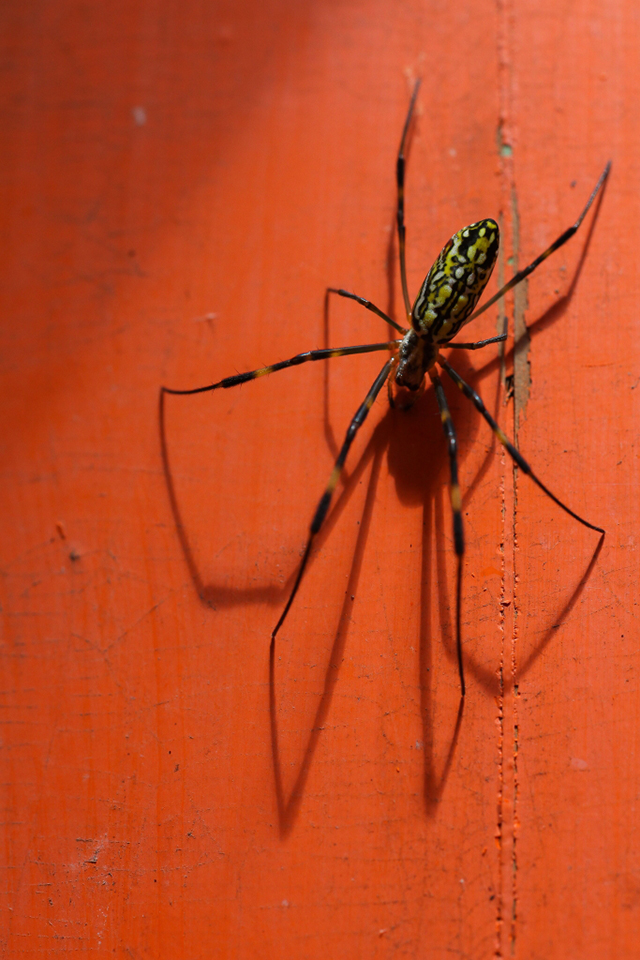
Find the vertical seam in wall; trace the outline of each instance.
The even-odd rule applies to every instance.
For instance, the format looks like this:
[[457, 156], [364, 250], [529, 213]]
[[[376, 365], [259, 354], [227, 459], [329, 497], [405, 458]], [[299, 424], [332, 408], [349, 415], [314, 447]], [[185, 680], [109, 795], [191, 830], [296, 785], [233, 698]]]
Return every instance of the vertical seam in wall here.
[[[499, 778], [497, 790], [497, 839], [499, 851], [500, 883], [496, 921], [495, 958], [515, 957], [517, 946], [518, 893], [517, 870], [518, 730], [516, 668], [517, 620], [517, 570], [516, 566], [517, 530], [517, 470], [510, 460], [506, 463], [503, 449], [503, 524], [502, 545], [503, 567], [502, 600], [502, 647], [499, 677], [500, 689], [498, 725], [499, 729], [498, 754]], [[515, 13], [515, 0], [497, 0], [497, 35], [499, 103], [498, 148], [501, 176], [501, 205], [505, 230], [501, 268], [504, 278], [508, 279], [518, 270], [519, 238], [519, 214], [513, 155], [514, 147], [513, 72], [513, 24]], [[513, 290], [514, 320], [513, 375], [513, 433], [516, 444], [520, 419], [525, 413], [530, 391], [529, 340], [524, 317], [527, 303], [526, 285], [522, 284]], [[497, 321], [507, 331], [507, 303]], [[503, 359], [502, 370], [504, 383], [506, 372]], [[511, 246], [511, 256], [504, 256]]]
[[[496, 899], [496, 935], [494, 955], [496, 960], [503, 958], [504, 903], [505, 897], [503, 860], [504, 856], [504, 807], [505, 775], [504, 740], [505, 727], [504, 708], [504, 656], [506, 647], [507, 625], [506, 607], [507, 593], [507, 564], [505, 534], [507, 525], [506, 480], [504, 473], [504, 448], [501, 448], [504, 481], [501, 485], [502, 529], [501, 557], [502, 563], [501, 627], [502, 633], [501, 654], [498, 678], [499, 682], [498, 715], [496, 721], [498, 731], [497, 754], [498, 778], [496, 794], [496, 841], [498, 849], [498, 895]], [[506, 116], [506, 92], [509, 86], [509, 69], [507, 34], [508, 0], [497, 0], [497, 39], [499, 107], [497, 142], [502, 185], [507, 175], [505, 167], [504, 132]], [[501, 247], [500, 272], [505, 275], [504, 252], [506, 248], [503, 240]], [[503, 224], [503, 239], [508, 229], [508, 224]], [[504, 319], [505, 328], [507, 321], [505, 310]]]
[[[517, 645], [519, 633], [519, 609], [517, 552], [518, 488], [519, 475], [517, 466], [513, 462], [513, 517], [512, 532], [514, 581], [513, 586], [513, 629], [511, 650], [510, 685], [512, 692], [512, 761], [513, 765], [512, 794], [512, 838], [511, 861], [512, 872], [511, 907], [511, 952], [514, 956], [516, 951], [517, 907], [518, 898], [517, 879], [517, 868], [518, 786], [518, 750], [519, 746], [517, 665]], [[531, 370], [529, 357], [530, 339], [524, 316], [528, 305], [528, 281], [526, 280], [514, 289], [514, 366], [513, 370], [514, 398], [513, 410], [514, 418], [514, 444], [519, 447], [519, 430], [521, 422], [525, 415], [531, 387]], [[520, 220], [515, 173], [511, 182], [511, 206], [513, 229], [513, 268], [515, 273], [520, 267]]]

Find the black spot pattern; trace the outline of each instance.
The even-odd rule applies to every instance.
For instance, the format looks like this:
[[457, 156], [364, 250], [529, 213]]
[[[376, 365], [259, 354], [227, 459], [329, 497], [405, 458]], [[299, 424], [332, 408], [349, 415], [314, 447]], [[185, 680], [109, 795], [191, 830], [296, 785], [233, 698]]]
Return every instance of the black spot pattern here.
[[496, 262], [499, 245], [499, 227], [493, 219], [485, 219], [466, 227], [454, 234], [442, 250], [429, 272], [416, 299], [412, 312], [412, 327], [418, 334], [434, 343], [446, 343], [454, 337], [471, 315], [488, 281]]

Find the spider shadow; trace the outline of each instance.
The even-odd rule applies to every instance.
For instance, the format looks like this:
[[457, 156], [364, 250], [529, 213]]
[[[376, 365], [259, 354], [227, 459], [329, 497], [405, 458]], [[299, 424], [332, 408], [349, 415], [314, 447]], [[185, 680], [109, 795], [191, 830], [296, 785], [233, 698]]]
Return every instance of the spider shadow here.
[[[384, 452], [388, 450], [388, 465], [402, 503], [421, 503], [423, 514], [421, 573], [419, 664], [420, 706], [424, 751], [423, 795], [427, 814], [433, 815], [445, 787], [460, 734], [465, 700], [460, 699], [446, 753], [439, 774], [436, 769], [433, 716], [431, 611], [432, 593], [430, 577], [435, 549], [438, 611], [444, 647], [451, 662], [456, 662], [443, 547], [445, 540], [442, 511], [436, 509], [436, 489], [441, 489], [446, 453], [433, 392], [430, 388], [408, 415], [390, 409], [376, 427], [362, 455], [350, 475], [345, 475], [343, 490], [320, 533], [309, 563], [309, 574], [316, 556], [342, 514], [369, 461], [371, 470], [346, 590], [315, 716], [292, 789], [286, 794], [283, 780], [277, 712], [274, 643], [269, 650], [269, 708], [273, 765], [280, 834], [285, 837], [295, 824], [319, 737], [330, 708], [350, 624], [353, 599], [357, 592]], [[192, 581], [204, 605], [216, 607], [259, 602], [283, 605], [290, 592], [296, 573], [295, 568], [282, 586], [239, 590], [204, 583], [190, 546], [171, 472], [166, 434], [164, 394], [160, 394], [159, 414], [160, 439], [164, 475], [175, 525]], [[542, 316], [527, 327], [534, 336], [562, 317], [574, 293], [584, 263], [604, 192], [599, 197], [570, 288]], [[554, 622], [517, 670], [520, 677], [527, 672], [553, 637], [561, 620], [573, 609], [596, 563], [603, 544], [602, 536], [573, 594], [558, 613]], [[498, 368], [512, 356], [520, 341], [503, 356], [498, 356], [477, 370], [470, 366], [468, 355], [455, 353], [454, 362], [461, 375], [473, 384]], [[513, 685], [513, 678], [500, 682], [495, 671], [486, 670], [466, 655], [465, 667], [490, 694], [503, 693]], [[462, 501], [466, 504], [489, 467], [495, 451], [495, 440], [491, 434], [491, 444]], [[458, 428], [462, 422], [467, 434], [475, 416], [471, 406], [451, 401], [452, 413]], [[334, 453], [338, 448], [329, 420], [329, 367], [325, 369], [325, 439]], [[387, 265], [390, 312], [394, 298], [395, 258], [393, 240], [390, 236]], [[328, 342], [328, 301], [325, 297], [325, 338]], [[500, 402], [500, 389], [496, 389], [494, 415], [496, 419]], [[410, 420], [422, 412], [421, 432]], [[429, 403], [435, 416], [430, 418], [426, 412]]]
[[[430, 387], [410, 411], [388, 409], [377, 425], [318, 536], [309, 564], [310, 575], [314, 560], [345, 509], [370, 462], [371, 468], [344, 598], [325, 673], [323, 688], [292, 789], [287, 793], [284, 787], [277, 712], [274, 644], [269, 651], [269, 708], [272, 754], [280, 834], [288, 836], [296, 821], [315, 751], [330, 708], [352, 618], [353, 597], [356, 597], [384, 454], [401, 503], [422, 508], [422, 530], [419, 647], [420, 714], [424, 749], [423, 793], [426, 815], [433, 815], [444, 790], [459, 738], [465, 702], [460, 698], [455, 718], [450, 714], [451, 733], [443, 760], [437, 764], [434, 732], [433, 659], [431, 630], [434, 556], [436, 571], [435, 591], [441, 639], [448, 659], [454, 667], [456, 658], [445, 555], [448, 538], [445, 531], [446, 518], [436, 501], [446, 483], [447, 455], [434, 392]], [[292, 587], [295, 568], [284, 585], [265, 588], [235, 589], [205, 583], [192, 553], [171, 471], [165, 421], [165, 395], [161, 393], [159, 411], [160, 438], [164, 475], [177, 533], [194, 586], [203, 603], [208, 606], [234, 606], [254, 602], [283, 605]], [[471, 404], [466, 403], [458, 391], [449, 391], [452, 415], [458, 429], [466, 437], [460, 453], [463, 462], [481, 424]], [[499, 683], [496, 672], [483, 668], [465, 655], [465, 667], [487, 691], [495, 695], [506, 690]], [[473, 383], [484, 376], [488, 365], [474, 370], [466, 353], [456, 357], [456, 366], [464, 378]], [[601, 543], [571, 598], [554, 621], [562, 620], [575, 604], [595, 564]], [[517, 672], [524, 675], [558, 629], [556, 624], [549, 629]], [[465, 494], [465, 504], [489, 466], [495, 447], [492, 441]], [[500, 392], [497, 388], [493, 405], [496, 413], [500, 402]]]
[[[463, 701], [459, 703], [451, 741], [440, 777], [436, 775], [430, 684], [431, 640], [429, 633], [431, 585], [431, 538], [438, 537], [438, 555], [445, 549], [446, 538], [442, 524], [435, 528], [430, 517], [435, 513], [435, 498], [443, 483], [442, 472], [447, 464], [446, 451], [434, 391], [430, 388], [411, 411], [388, 410], [378, 423], [318, 536], [309, 564], [310, 575], [314, 559], [338, 522], [369, 463], [371, 468], [344, 598], [327, 665], [322, 692], [293, 787], [287, 798], [283, 782], [277, 714], [274, 646], [270, 650], [269, 685], [270, 722], [276, 793], [281, 834], [286, 836], [294, 825], [321, 730], [328, 714], [351, 621], [352, 597], [356, 596], [384, 454], [388, 454], [388, 464], [401, 502], [422, 507], [424, 532], [421, 559], [421, 596], [419, 669], [421, 696], [421, 719], [425, 761], [424, 793], [428, 811], [442, 794], [455, 749], [462, 719]], [[283, 605], [291, 589], [296, 570], [292, 571], [286, 583], [268, 588], [232, 589], [204, 581], [192, 550], [171, 470], [166, 425], [165, 394], [161, 394], [159, 408], [160, 441], [164, 475], [175, 525], [188, 569], [198, 595], [206, 606], [217, 608], [256, 602]], [[448, 656], [454, 662], [455, 653], [448, 624], [450, 607], [445, 576], [439, 576], [439, 607]], [[478, 422], [471, 407], [455, 391], [451, 398], [452, 413], [458, 422], [476, 430]], [[463, 372], [473, 381], [477, 374], [463, 359]]]

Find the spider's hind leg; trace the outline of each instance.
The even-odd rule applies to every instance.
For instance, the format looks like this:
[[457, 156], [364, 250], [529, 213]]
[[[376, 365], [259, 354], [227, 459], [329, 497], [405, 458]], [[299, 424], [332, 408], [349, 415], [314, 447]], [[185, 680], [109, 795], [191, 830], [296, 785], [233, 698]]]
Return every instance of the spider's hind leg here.
[[458, 478], [457, 441], [455, 430], [440, 377], [435, 371], [431, 369], [429, 376], [434, 386], [444, 431], [447, 440], [450, 466], [450, 494], [453, 517], [453, 531], [454, 547], [457, 559], [456, 586], [456, 648], [461, 691], [461, 696], [464, 697], [466, 691], [462, 654], [461, 627], [462, 568], [464, 553], [464, 540], [462, 514], [462, 501]]
[[392, 357], [384, 365], [352, 419], [325, 490], [319, 501], [311, 523], [306, 545], [290, 595], [283, 611], [271, 635], [271, 646], [273, 651], [276, 637], [287, 616], [296, 596], [308, 562], [314, 539], [319, 532], [327, 515], [333, 495], [343, 470], [349, 450], [358, 431], [366, 419], [373, 404], [388, 377], [394, 361]]
[[475, 406], [478, 411], [489, 425], [497, 438], [511, 458], [522, 471], [529, 476], [540, 489], [563, 510], [584, 526], [604, 535], [604, 529], [589, 522], [575, 512], [556, 496], [550, 490], [538, 477], [516, 447], [512, 444], [486, 408], [481, 398], [444, 359], [440, 358], [438, 362], [461, 391]]

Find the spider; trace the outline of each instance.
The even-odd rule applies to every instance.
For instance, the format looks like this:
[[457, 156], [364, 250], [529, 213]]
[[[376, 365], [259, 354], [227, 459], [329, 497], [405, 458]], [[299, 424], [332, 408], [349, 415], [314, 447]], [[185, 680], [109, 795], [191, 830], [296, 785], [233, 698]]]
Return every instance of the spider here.
[[420, 86], [418, 79], [412, 93], [402, 133], [396, 164], [397, 204], [396, 214], [401, 282], [408, 327], [403, 327], [369, 300], [343, 289], [329, 287], [326, 292], [355, 301], [381, 318], [401, 335], [401, 339], [333, 349], [315, 349], [252, 371], [231, 376], [209, 385], [188, 389], [161, 388], [161, 394], [188, 395], [235, 387], [252, 380], [307, 362], [379, 351], [391, 353], [352, 419], [327, 484], [312, 519], [306, 544], [288, 600], [271, 634], [271, 656], [274, 650], [275, 639], [293, 604], [309, 559], [313, 543], [325, 520], [351, 445], [383, 386], [387, 382], [390, 403], [395, 406], [397, 394], [408, 398], [400, 405], [406, 410], [424, 387], [427, 375], [433, 385], [448, 449], [454, 550], [457, 558], [455, 631], [457, 659], [461, 697], [466, 693], [462, 650], [461, 615], [464, 539], [458, 471], [456, 435], [440, 376], [436, 368], [440, 367], [459, 389], [475, 406], [519, 469], [530, 477], [550, 499], [582, 525], [604, 535], [604, 530], [581, 517], [551, 492], [508, 438], [488, 411], [479, 395], [469, 386], [440, 353], [442, 347], [473, 350], [506, 340], [505, 334], [474, 342], [451, 342], [462, 327], [480, 315], [533, 272], [545, 259], [562, 246], [576, 233], [609, 175], [611, 161], [607, 163], [578, 219], [532, 262], [513, 276], [501, 289], [476, 310], [477, 304], [494, 268], [499, 248], [499, 228], [495, 219], [484, 219], [464, 227], [452, 236], [442, 249], [426, 277], [412, 306], [409, 296], [406, 272], [404, 199], [405, 155], [409, 130]]

